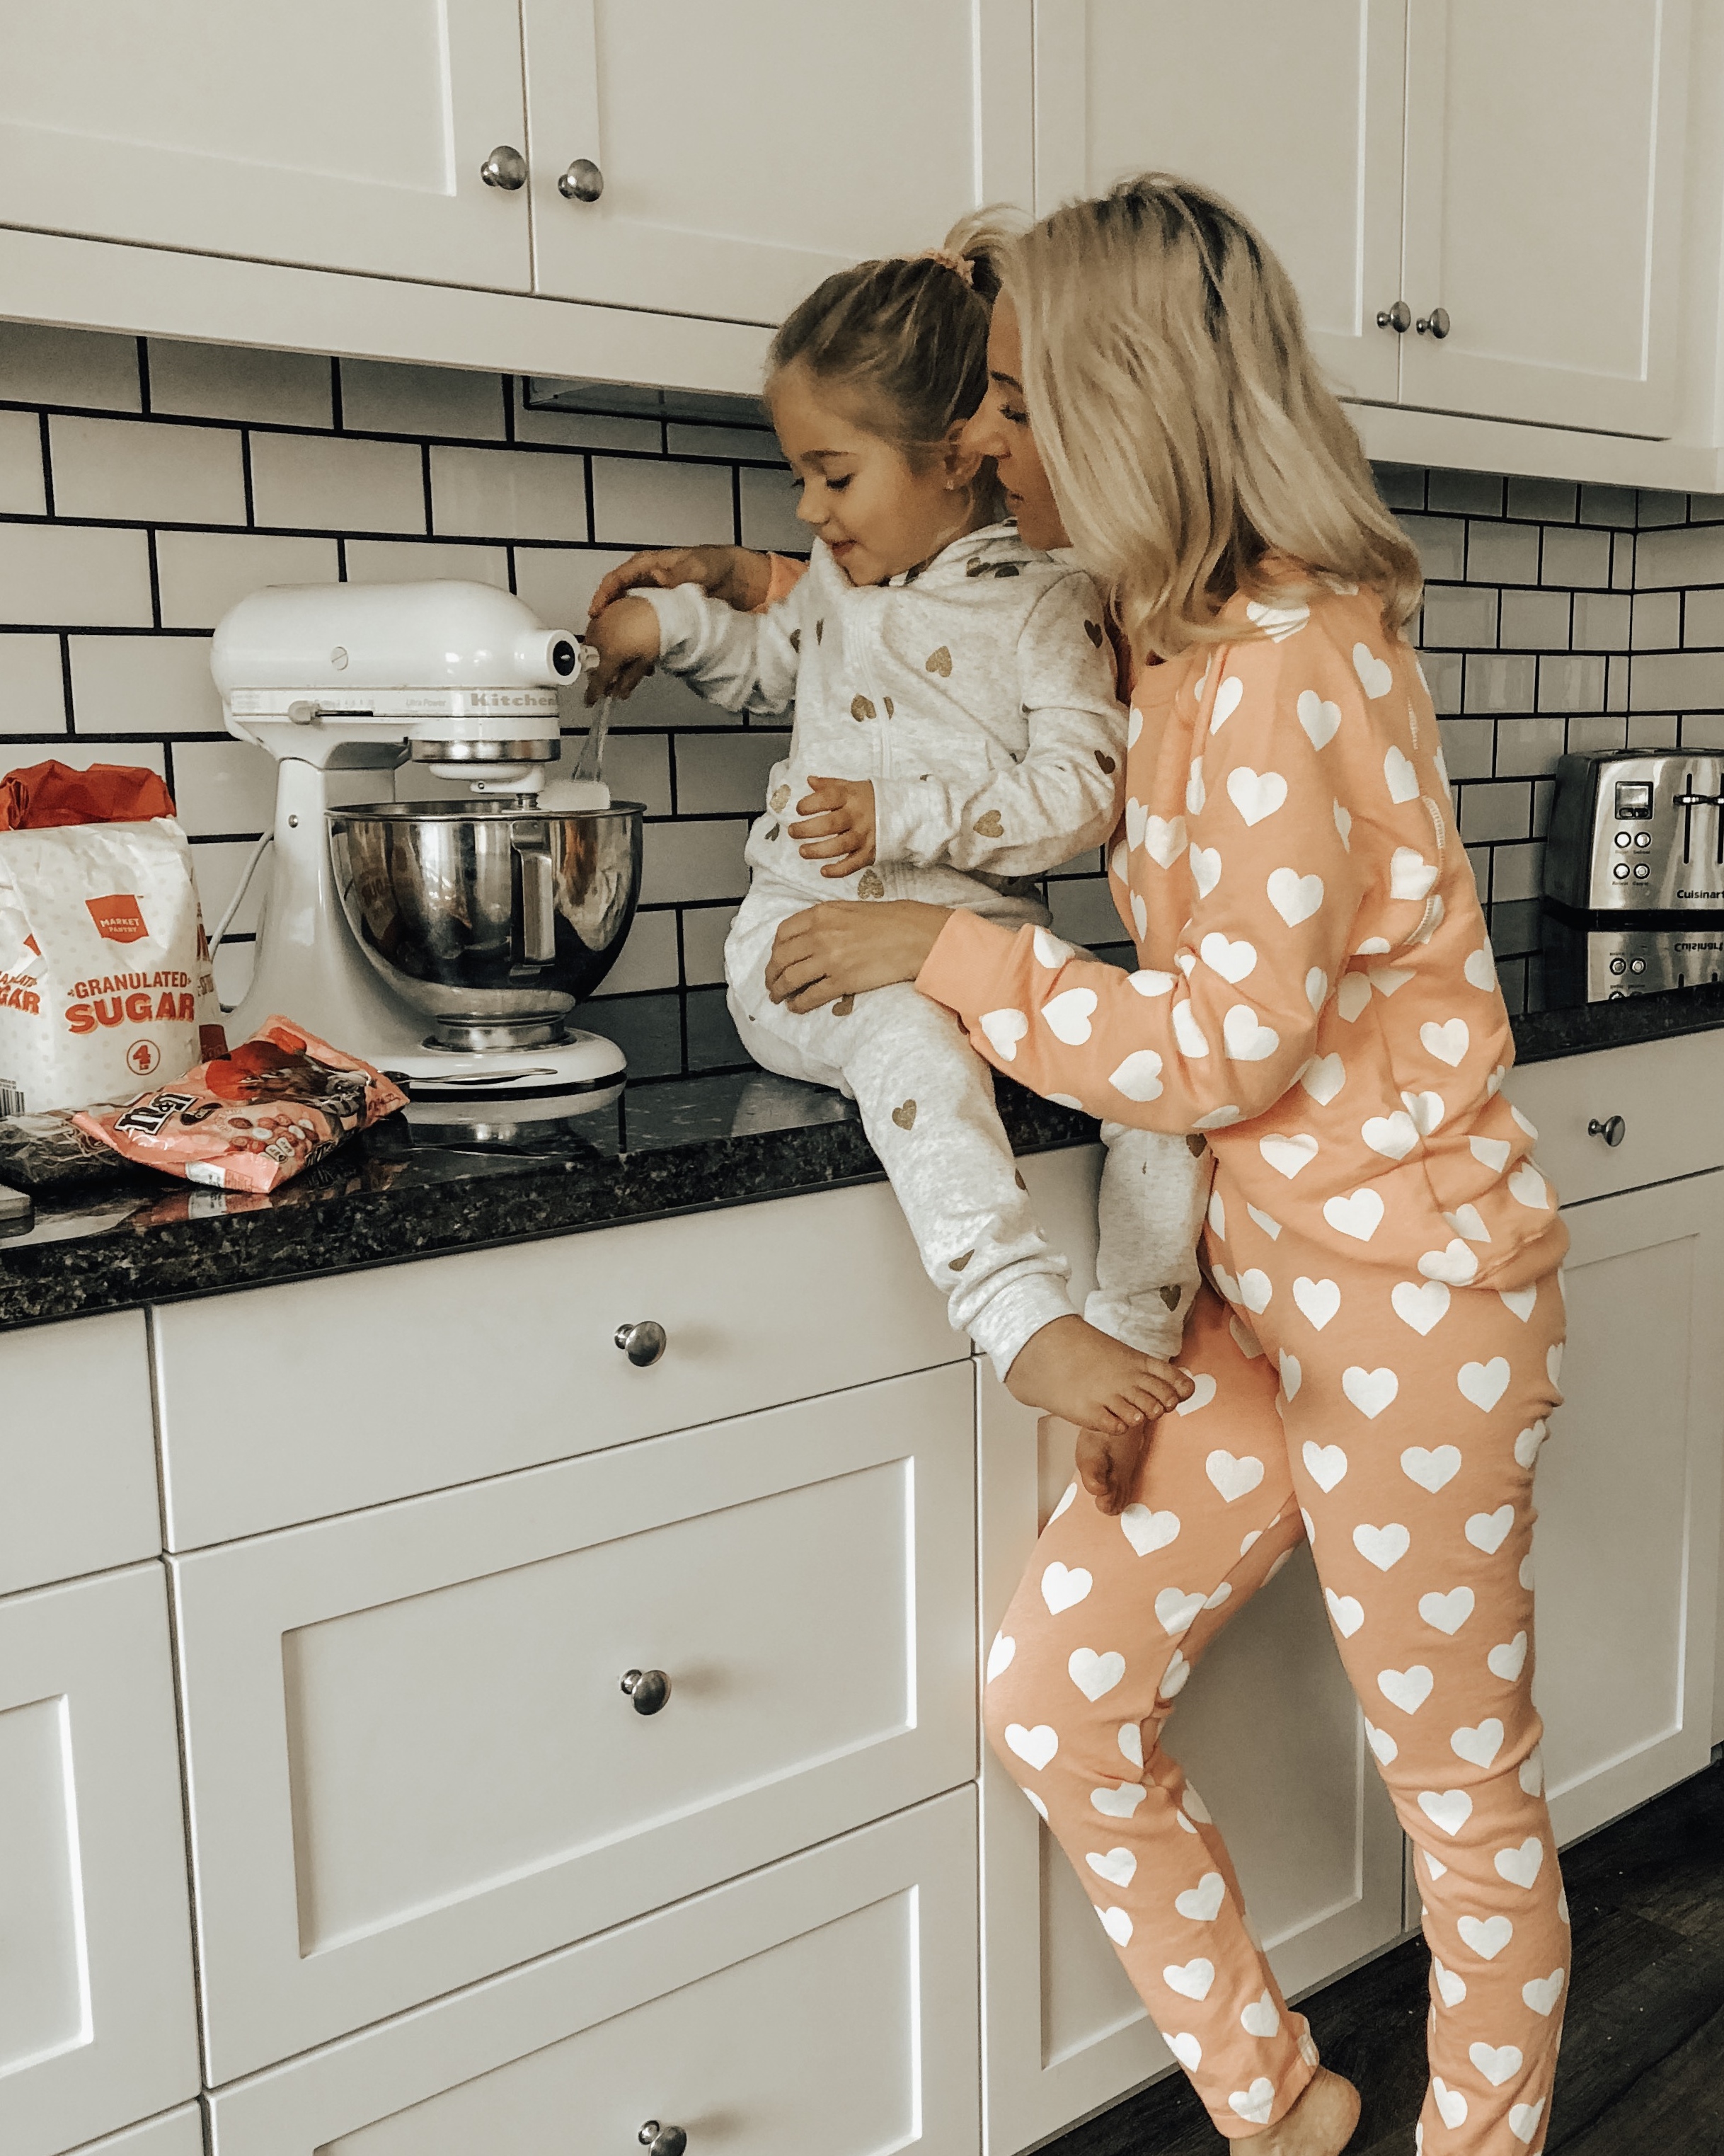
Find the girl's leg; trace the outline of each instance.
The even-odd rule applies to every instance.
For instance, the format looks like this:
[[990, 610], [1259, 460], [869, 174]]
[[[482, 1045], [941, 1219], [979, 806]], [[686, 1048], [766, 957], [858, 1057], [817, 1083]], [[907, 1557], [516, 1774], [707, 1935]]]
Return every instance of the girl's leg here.
[[1083, 1316], [1096, 1328], [1151, 1355], [1178, 1359], [1183, 1331], [1200, 1281], [1196, 1251], [1208, 1199], [1213, 1159], [1203, 1141], [1105, 1123], [1101, 1127], [1106, 1152], [1100, 1189], [1096, 1286], [1086, 1301]]
[[1272, 1283], [1267, 1307], [1253, 1321], [1280, 1363], [1290, 1465], [1342, 1658], [1365, 1712], [1371, 1743], [1416, 1856], [1432, 1969], [1431, 2083], [1422, 2119], [1424, 2156], [1537, 2156], [1547, 2131], [1569, 1959], [1568, 1916], [1543, 1789], [1533, 1701], [1533, 1465], [1554, 1404], [1564, 1321], [1558, 1276], [1507, 1293], [1396, 1278], [1265, 1234], [1229, 1203], [1226, 1241], [1210, 1249], [1234, 1279], [1255, 1270]]
[[1198, 1386], [1186, 1408], [1155, 1425], [1134, 1502], [1118, 1517], [1104, 1515], [1075, 1482], [1050, 1519], [988, 1654], [986, 1712], [990, 1742], [1065, 1848], [1138, 1992], [1224, 2135], [1241, 2139], [1284, 2118], [1311, 2080], [1318, 2059], [1301, 2018], [1290, 2013], [1250, 1929], [1226, 1845], [1177, 1763], [1160, 1748], [1161, 1731], [1198, 1658], [1222, 1627], [1303, 1536], [1275, 1404], [1275, 1374], [1263, 1356], [1245, 1354], [1214, 1296], [1202, 1288], [1188, 1327], [1183, 1363]]

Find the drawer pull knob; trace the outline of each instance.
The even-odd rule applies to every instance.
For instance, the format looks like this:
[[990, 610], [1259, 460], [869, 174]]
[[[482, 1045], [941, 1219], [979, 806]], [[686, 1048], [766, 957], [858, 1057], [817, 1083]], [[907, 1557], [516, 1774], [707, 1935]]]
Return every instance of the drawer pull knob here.
[[1614, 1148], [1622, 1144], [1626, 1134], [1626, 1124], [1622, 1116], [1615, 1115], [1604, 1120], [1593, 1119], [1588, 1124], [1588, 1134], [1601, 1138], [1607, 1146]]
[[657, 1714], [667, 1702], [671, 1692], [671, 1681], [664, 1671], [634, 1669], [625, 1673], [621, 1679], [621, 1689], [630, 1699], [636, 1712], [644, 1717]]
[[558, 191], [567, 200], [589, 203], [598, 200], [603, 192], [604, 180], [601, 168], [589, 158], [576, 158], [557, 180]]
[[526, 162], [521, 151], [505, 144], [496, 146], [480, 166], [480, 177], [487, 186], [506, 192], [518, 191], [526, 184], [528, 171]]
[[668, 1336], [663, 1326], [651, 1320], [622, 1324], [614, 1336], [614, 1345], [627, 1355], [632, 1364], [639, 1368], [654, 1365], [663, 1355], [668, 1343]]
[[688, 2146], [688, 2136], [683, 2129], [676, 2126], [661, 2127], [657, 2120], [649, 2120], [640, 2128], [639, 2138], [641, 2145], [649, 2151], [649, 2156], [683, 2156]]

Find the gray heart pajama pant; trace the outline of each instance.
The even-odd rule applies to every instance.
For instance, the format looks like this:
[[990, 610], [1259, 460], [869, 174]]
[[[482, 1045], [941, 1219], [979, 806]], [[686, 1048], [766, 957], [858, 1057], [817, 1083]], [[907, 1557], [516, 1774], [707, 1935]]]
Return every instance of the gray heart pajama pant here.
[[[1032, 1333], [1072, 1312], [1069, 1261], [1049, 1246], [1037, 1221], [996, 1106], [992, 1069], [974, 1052], [956, 1017], [906, 983], [893, 984], [803, 1014], [772, 1004], [764, 976], [778, 924], [809, 902], [802, 894], [775, 905], [757, 886], [740, 910], [726, 947], [730, 1009], [750, 1055], [779, 1075], [837, 1089], [856, 1100], [866, 1132], [890, 1178], [931, 1281], [947, 1296], [950, 1320], [988, 1355], [1001, 1380]], [[1090, 1322], [1149, 1354], [1175, 1358], [1200, 1277], [1196, 1253], [1213, 1164], [1206, 1147], [1194, 1154], [1184, 1137], [1106, 1124], [1096, 1288], [1084, 1307]]]
[[1172, 1704], [1210, 1640], [1301, 1540], [1309, 1540], [1337, 1645], [1415, 1862], [1430, 1951], [1429, 2085], [1419, 2129], [1422, 2156], [1538, 2156], [1545, 2140], [1569, 1963], [1568, 1917], [1542, 1785], [1540, 1721], [1532, 1704], [1532, 1477], [1557, 1389], [1564, 1320], [1559, 1274], [1507, 1293], [1426, 1280], [1347, 1259], [1283, 1226], [1272, 1239], [1236, 1199], [1217, 1194], [1204, 1243], [1215, 1292], [1199, 1290], [1181, 1360], [1197, 1383], [1192, 1399], [1155, 1426], [1132, 1504], [1109, 1517], [1074, 1483], [1049, 1520], [990, 1650], [985, 1698], [990, 1740], [1068, 1854], [1135, 1985], [1224, 2136], [1244, 2138], [1283, 2118], [1315, 2073], [1318, 2056], [1302, 2017], [1290, 2012], [1250, 1928], [1220, 1830], [1160, 1742]]

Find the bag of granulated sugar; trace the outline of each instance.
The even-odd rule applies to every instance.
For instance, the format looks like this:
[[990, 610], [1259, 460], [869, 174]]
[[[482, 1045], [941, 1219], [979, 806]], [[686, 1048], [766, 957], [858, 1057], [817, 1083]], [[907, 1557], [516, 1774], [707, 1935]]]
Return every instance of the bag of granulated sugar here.
[[170, 814], [145, 821], [55, 823], [49, 828], [0, 829], [0, 1116], [30, 1113], [126, 1098], [163, 1070], [180, 1070], [225, 1050], [225, 1039], [185, 835]]

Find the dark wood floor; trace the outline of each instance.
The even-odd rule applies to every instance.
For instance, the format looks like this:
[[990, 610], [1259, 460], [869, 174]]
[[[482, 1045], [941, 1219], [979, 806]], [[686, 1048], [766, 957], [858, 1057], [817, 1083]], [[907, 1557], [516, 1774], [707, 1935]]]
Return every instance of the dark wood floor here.
[[[1724, 2156], [1724, 1761], [1565, 1853], [1563, 1861], [1573, 1922], [1575, 1961], [1547, 2156]], [[1424, 2088], [1428, 1953], [1417, 1938], [1301, 2002], [1329, 2064], [1356, 2082], [1364, 2098], [1363, 2114], [1347, 2156], [1408, 2156]], [[1174, 2076], [1048, 2146], [1042, 2156], [1213, 2156], [1221, 2144], [1183, 2076]]]

